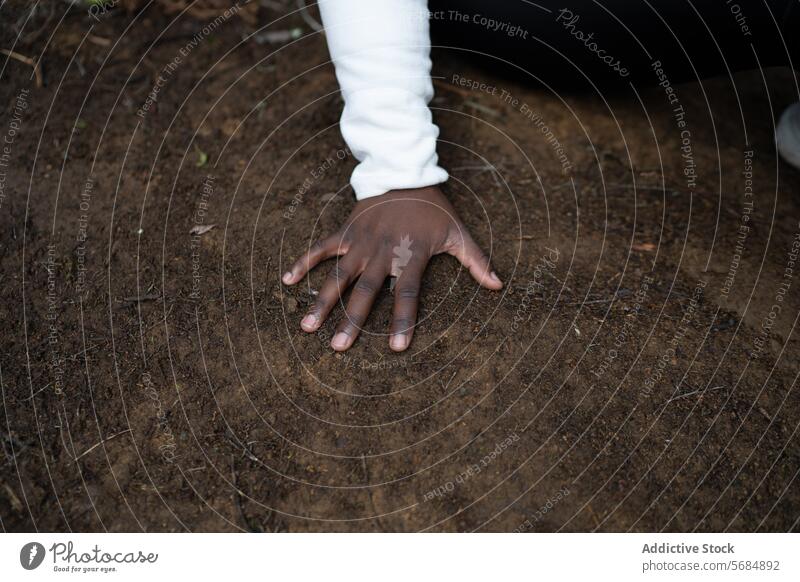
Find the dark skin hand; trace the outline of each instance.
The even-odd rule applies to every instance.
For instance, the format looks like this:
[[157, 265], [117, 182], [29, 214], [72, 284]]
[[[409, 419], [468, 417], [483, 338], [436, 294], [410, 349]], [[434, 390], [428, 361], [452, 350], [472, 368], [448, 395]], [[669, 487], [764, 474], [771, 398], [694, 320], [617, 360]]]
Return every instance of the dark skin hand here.
[[355, 283], [345, 311], [345, 316], [339, 323], [330, 344], [335, 351], [348, 350], [356, 339], [387, 276], [396, 277], [393, 313], [389, 339], [390, 349], [399, 352], [404, 351], [410, 344], [416, 322], [421, 281], [428, 262], [435, 254], [446, 253], [457, 258], [481, 286], [493, 290], [500, 290], [503, 284], [494, 272], [487, 257], [474, 241], [452, 206], [437, 186], [418, 189], [394, 190], [382, 195], [359, 201], [343, 227], [335, 234], [316, 242], [283, 276], [282, 281], [288, 285], [296, 284], [313, 268], [326, 259], [339, 257], [317, 297], [316, 302], [301, 322], [301, 328], [309, 333], [317, 330], [340, 301], [351, 284]]

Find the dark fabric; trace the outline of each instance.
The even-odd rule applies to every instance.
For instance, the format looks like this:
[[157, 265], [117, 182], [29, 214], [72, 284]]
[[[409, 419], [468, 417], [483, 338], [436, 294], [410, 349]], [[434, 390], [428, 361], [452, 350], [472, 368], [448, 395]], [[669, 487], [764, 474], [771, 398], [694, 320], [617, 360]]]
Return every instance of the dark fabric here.
[[800, 44], [800, 0], [591, 0], [555, 2], [551, 0], [431, 0], [429, 4], [434, 45], [445, 45], [492, 55], [488, 57], [459, 51], [466, 57], [481, 60], [493, 67], [507, 70], [517, 77], [527, 76], [521, 70], [502, 63], [508, 61], [530, 73], [531, 78], [557, 85], [603, 85], [636, 82], [657, 82], [653, 62], [660, 61], [663, 70], [674, 81], [690, 80], [754, 68], [789, 64], [790, 55], [796, 69]]

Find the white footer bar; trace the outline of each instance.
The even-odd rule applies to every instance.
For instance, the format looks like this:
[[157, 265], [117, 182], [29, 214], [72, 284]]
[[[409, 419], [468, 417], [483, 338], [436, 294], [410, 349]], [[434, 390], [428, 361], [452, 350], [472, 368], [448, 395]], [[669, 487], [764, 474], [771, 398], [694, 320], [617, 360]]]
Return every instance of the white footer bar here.
[[262, 534], [0, 534], [0, 580], [146, 580], [154, 576], [159, 580], [190, 576], [203, 580], [222, 575], [225, 580], [291, 580], [338, 581], [482, 580], [720, 580], [800, 580], [800, 537], [792, 534]]

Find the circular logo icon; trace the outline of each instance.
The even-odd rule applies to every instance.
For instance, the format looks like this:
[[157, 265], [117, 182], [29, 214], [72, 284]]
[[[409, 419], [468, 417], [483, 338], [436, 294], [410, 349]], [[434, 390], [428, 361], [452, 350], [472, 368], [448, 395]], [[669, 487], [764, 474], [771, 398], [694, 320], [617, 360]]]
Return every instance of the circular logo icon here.
[[45, 555], [45, 549], [43, 545], [37, 542], [30, 542], [23, 546], [20, 552], [20, 562], [23, 568], [27, 570], [33, 570], [40, 566], [44, 559]]

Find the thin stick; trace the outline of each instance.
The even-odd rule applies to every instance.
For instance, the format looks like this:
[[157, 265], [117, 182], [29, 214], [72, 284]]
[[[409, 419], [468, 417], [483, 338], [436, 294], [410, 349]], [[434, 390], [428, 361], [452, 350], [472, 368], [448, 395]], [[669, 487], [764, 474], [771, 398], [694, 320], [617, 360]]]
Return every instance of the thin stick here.
[[464, 97], [471, 97], [472, 93], [469, 91], [450, 84], [446, 82], [439, 79], [433, 79], [433, 84], [441, 88], [458, 94]]
[[308, 9], [306, 5], [305, 0], [297, 0], [297, 5], [300, 10], [300, 14], [303, 19], [314, 31], [319, 32], [323, 30], [323, 25], [319, 22], [309, 14]]
[[50, 386], [52, 385], [52, 381], [40, 389], [38, 390], [30, 396], [22, 400], [25, 401], [32, 400], [35, 396], [42, 392]]
[[99, 446], [104, 444], [113, 439], [123, 434], [131, 432], [131, 429], [127, 429], [120, 432], [110, 436], [92, 446], [74, 459], [76, 462], [86, 455], [88, 454]]
[[681, 394], [672, 398], [665, 402], [663, 406], [665, 406], [670, 403], [676, 400], [694, 395], [701, 393], [705, 395], [706, 393], [726, 388], [728, 386], [723, 385], [708, 389], [700, 389], [689, 392], [690, 393]]
[[106, 47], [111, 44], [111, 40], [96, 35], [90, 34], [86, 39], [99, 46]]
[[137, 303], [150, 301], [154, 301], [160, 299], [160, 294], [147, 294], [142, 296], [135, 296], [125, 297], [120, 301], [127, 303]]
[[36, 87], [41, 88], [43, 84], [43, 80], [41, 71], [41, 67], [38, 61], [11, 50], [5, 49], [0, 49], [0, 52], [16, 60], [33, 67], [36, 81]]

